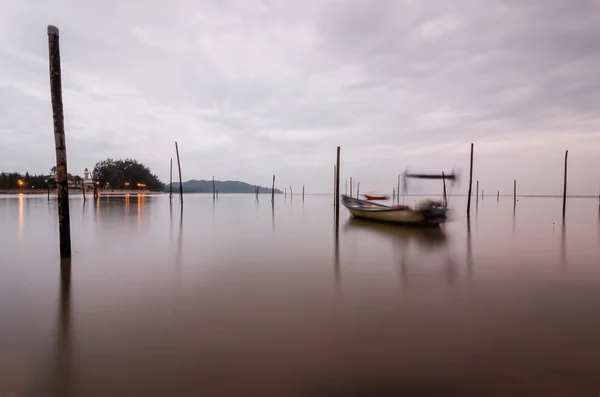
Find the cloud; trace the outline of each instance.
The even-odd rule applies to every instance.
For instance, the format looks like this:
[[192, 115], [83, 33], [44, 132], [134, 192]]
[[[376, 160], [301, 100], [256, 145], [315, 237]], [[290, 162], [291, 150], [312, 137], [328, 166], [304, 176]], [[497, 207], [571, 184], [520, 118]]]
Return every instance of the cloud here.
[[[541, 167], [560, 167], [562, 153], [569, 148], [571, 160], [600, 169], [598, 138], [600, 122], [596, 104], [600, 103], [600, 8], [597, 1], [453, 1], [378, 0], [375, 4], [357, 0], [290, 2], [274, 0], [205, 1], [175, 0], [166, 7], [159, 0], [138, 3], [109, 0], [89, 6], [69, 0], [47, 4], [26, 0], [12, 4], [0, 16], [0, 114], [2, 121], [0, 147], [1, 169], [44, 173], [54, 162], [45, 26], [50, 23], [60, 26], [67, 144], [71, 171], [76, 173], [106, 157], [133, 157], [149, 165], [163, 180], [168, 180], [169, 158], [174, 156], [174, 140], [180, 143], [184, 179], [214, 177], [268, 185], [274, 172], [282, 185], [300, 185], [311, 181], [311, 190], [329, 192], [336, 145], [342, 146], [343, 178], [351, 175], [370, 190], [387, 189], [406, 166], [416, 169], [441, 170], [454, 166], [466, 171], [470, 142], [476, 143], [477, 177], [491, 186], [506, 186], [517, 173], [530, 193], [558, 193], [561, 175], [542, 172]], [[589, 183], [591, 173], [574, 174], [569, 188], [581, 194], [597, 194], [597, 182]]]

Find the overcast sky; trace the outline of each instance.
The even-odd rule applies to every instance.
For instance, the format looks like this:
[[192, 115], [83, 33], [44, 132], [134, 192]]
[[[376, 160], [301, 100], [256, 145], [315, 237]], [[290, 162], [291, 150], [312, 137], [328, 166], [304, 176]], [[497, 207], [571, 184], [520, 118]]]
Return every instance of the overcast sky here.
[[[330, 192], [337, 145], [342, 147], [342, 178], [352, 176], [361, 182], [361, 191], [391, 191], [397, 175], [408, 167], [413, 171], [461, 171], [462, 182], [453, 192], [467, 191], [470, 142], [475, 142], [475, 177], [486, 191], [511, 192], [513, 179], [517, 178], [521, 193], [544, 194], [561, 192], [564, 151], [569, 150], [570, 194], [598, 194], [600, 189], [600, 0], [376, 0], [330, 1], [224, 0], [66, 1], [4, 0], [0, 17], [0, 170], [45, 173], [55, 164], [48, 70], [47, 24], [59, 26], [63, 74], [63, 88], [69, 172], [79, 174], [104, 158], [134, 158], [148, 165], [164, 182], [169, 180], [169, 158], [175, 158], [174, 141], [179, 141], [183, 179], [235, 179], [266, 186], [275, 172], [278, 187], [306, 185], [307, 192]], [[438, 192], [435, 182], [423, 189]]]

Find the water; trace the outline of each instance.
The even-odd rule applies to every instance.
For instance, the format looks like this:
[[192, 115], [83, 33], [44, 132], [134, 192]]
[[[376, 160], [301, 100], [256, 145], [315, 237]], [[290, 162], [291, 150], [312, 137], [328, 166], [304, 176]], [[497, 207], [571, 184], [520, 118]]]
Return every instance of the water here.
[[59, 260], [56, 203], [37, 196], [0, 196], [0, 396], [498, 396], [596, 396], [600, 391], [600, 216], [596, 200], [570, 199], [566, 223], [561, 222], [561, 199], [521, 198], [514, 212], [511, 198], [486, 198], [472, 209], [470, 223], [464, 218], [464, 198], [451, 197], [449, 205], [457, 207], [452, 221], [439, 230], [410, 229], [352, 221], [343, 207], [336, 237], [331, 196], [295, 196], [293, 201], [278, 196], [273, 210], [269, 196], [223, 195], [214, 203], [210, 195], [186, 195], [183, 214], [176, 196], [171, 207], [168, 197], [104, 198], [100, 201], [71, 199], [72, 254], [71, 271]]

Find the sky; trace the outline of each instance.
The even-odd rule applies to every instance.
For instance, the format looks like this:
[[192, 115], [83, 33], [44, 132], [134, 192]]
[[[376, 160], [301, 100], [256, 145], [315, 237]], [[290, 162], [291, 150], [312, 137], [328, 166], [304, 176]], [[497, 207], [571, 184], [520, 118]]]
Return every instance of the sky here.
[[[561, 194], [565, 151], [569, 150], [569, 194], [600, 194], [600, 0], [333, 0], [280, 1], [276, 0], [144, 0], [67, 1], [3, 0], [0, 16], [0, 171], [46, 173], [56, 163], [49, 86], [47, 25], [54, 24], [60, 29], [64, 110], [69, 173], [83, 175], [83, 169], [107, 158], [134, 158], [149, 166], [164, 182], [168, 182], [170, 157], [176, 162], [174, 142], [179, 144], [183, 179], [238, 180], [269, 187], [274, 173], [279, 188], [292, 186], [298, 193], [305, 184], [307, 193], [331, 193], [337, 145], [341, 147], [341, 177], [361, 182], [361, 192], [391, 192], [401, 172], [457, 172], [461, 178], [451, 193], [467, 192], [470, 144], [475, 143], [474, 177], [486, 192], [511, 193], [514, 178], [522, 194]], [[408, 186], [416, 192], [441, 190], [440, 183], [419, 181]]]

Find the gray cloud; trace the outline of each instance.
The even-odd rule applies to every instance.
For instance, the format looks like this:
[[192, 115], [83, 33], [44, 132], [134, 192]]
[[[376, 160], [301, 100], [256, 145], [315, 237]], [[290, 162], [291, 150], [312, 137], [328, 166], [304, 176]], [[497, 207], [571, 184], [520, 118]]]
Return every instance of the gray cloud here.
[[151, 166], [163, 180], [168, 180], [168, 159], [174, 155], [173, 140], [180, 141], [184, 179], [214, 177], [268, 185], [273, 172], [282, 185], [307, 185], [308, 191], [329, 192], [336, 145], [342, 145], [344, 176], [354, 176], [365, 190], [391, 190], [397, 174], [406, 168], [434, 170], [457, 168], [467, 171], [469, 143], [476, 142], [476, 177], [492, 189], [508, 190], [517, 175], [525, 193], [559, 193], [561, 160], [565, 149], [571, 150], [572, 193], [597, 194], [600, 164], [600, 75], [600, 3], [591, 0], [503, 1], [460, 0], [456, 2], [403, 0], [310, 2], [270, 1], [173, 1], [168, 4], [156, 0], [140, 3], [109, 0], [91, 5], [66, 0], [45, 4], [31, 0], [16, 3], [0, 16], [0, 156], [3, 169], [45, 173], [54, 160], [48, 81], [46, 24], [60, 26], [67, 142], [72, 173], [107, 157], [134, 157]]

